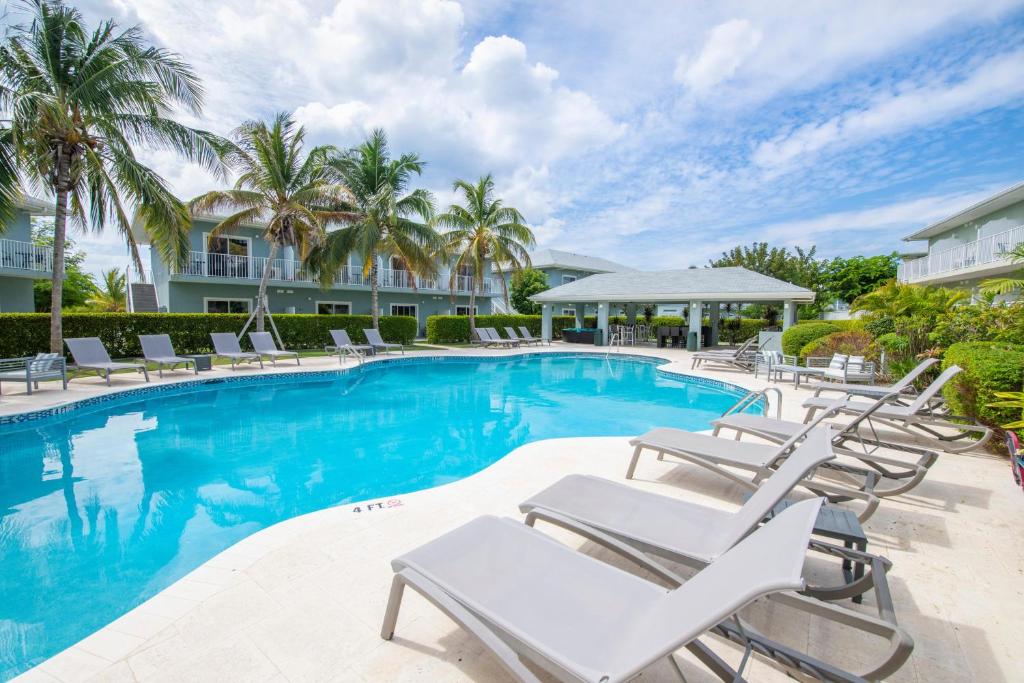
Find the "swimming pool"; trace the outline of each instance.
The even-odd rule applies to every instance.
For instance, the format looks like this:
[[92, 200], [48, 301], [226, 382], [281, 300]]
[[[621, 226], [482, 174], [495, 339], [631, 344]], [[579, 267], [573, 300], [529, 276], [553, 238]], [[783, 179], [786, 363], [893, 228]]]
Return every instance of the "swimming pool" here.
[[528, 441], [567, 436], [632, 435], [661, 424], [700, 430], [735, 402], [741, 393], [714, 383], [660, 374], [656, 360], [567, 354], [540, 354], [508, 358], [420, 358], [368, 364], [352, 371], [257, 377], [141, 390], [56, 416], [0, 428], [0, 680], [9, 677], [64, 649], [144, 601], [236, 541], [281, 520], [330, 506], [414, 491], [450, 482], [477, 472]]

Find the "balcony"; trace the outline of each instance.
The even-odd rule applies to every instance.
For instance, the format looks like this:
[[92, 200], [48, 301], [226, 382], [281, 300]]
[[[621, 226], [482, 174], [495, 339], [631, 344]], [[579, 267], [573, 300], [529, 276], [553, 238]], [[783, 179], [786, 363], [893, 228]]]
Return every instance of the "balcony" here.
[[27, 242], [5, 239], [0, 239], [0, 270], [6, 271], [10, 274], [22, 275], [33, 277], [36, 273], [40, 276], [52, 274], [52, 249]]
[[[175, 273], [177, 277], [222, 279], [258, 283], [266, 269], [270, 268], [270, 281], [275, 283], [306, 284], [319, 287], [320, 282], [309, 273], [300, 261], [209, 253], [193, 251], [189, 255], [186, 265]], [[414, 278], [405, 270], [381, 269], [378, 273], [378, 284], [380, 289], [412, 289], [435, 292], [449, 292], [449, 278], [447, 274], [437, 278]], [[334, 282], [336, 288], [369, 288], [368, 278], [364, 277], [361, 269], [344, 266], [337, 275]], [[469, 293], [472, 281], [468, 276], [456, 276], [456, 292]], [[484, 279], [482, 294], [487, 295], [497, 293], [498, 289], [493, 279]]]
[[943, 250], [931, 253], [927, 256], [907, 261], [899, 265], [897, 275], [899, 282], [910, 283], [933, 280], [953, 280], [959, 275], [966, 277], [981, 274], [989, 275], [989, 270], [1011, 265], [1009, 253], [1019, 245], [1024, 244], [1024, 224], [999, 233]]

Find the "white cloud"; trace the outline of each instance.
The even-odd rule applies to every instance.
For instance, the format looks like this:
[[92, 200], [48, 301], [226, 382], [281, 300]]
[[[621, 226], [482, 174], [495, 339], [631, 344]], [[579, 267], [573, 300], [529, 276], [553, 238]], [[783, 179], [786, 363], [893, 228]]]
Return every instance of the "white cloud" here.
[[877, 96], [867, 106], [849, 111], [822, 122], [802, 125], [791, 132], [760, 144], [753, 153], [752, 160], [761, 167], [779, 167], [829, 147], [847, 146], [995, 107], [1024, 95], [1024, 49], [994, 57], [984, 62], [965, 78], [957, 82], [940, 82], [923, 85], [901, 84], [885, 95]]
[[762, 41], [762, 33], [751, 22], [744, 19], [734, 19], [718, 25], [711, 29], [700, 53], [692, 59], [683, 55], [679, 57], [674, 75], [675, 79], [699, 94], [706, 93], [715, 86], [733, 76], [742, 64], [750, 58]]

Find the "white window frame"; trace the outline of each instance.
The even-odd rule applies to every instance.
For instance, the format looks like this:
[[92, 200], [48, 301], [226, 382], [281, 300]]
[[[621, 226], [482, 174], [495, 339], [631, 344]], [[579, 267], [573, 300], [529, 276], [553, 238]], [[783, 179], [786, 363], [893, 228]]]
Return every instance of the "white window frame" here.
[[576, 308], [563, 308], [561, 314], [563, 316], [571, 316], [575, 317], [576, 313]]
[[251, 313], [253, 310], [253, 298], [235, 297], [203, 297], [203, 308], [205, 314], [209, 314], [208, 307], [209, 302], [214, 301], [220, 302], [221, 301], [225, 301], [229, 303], [229, 309], [231, 302], [238, 302], [242, 301], [246, 302], [248, 309], [245, 313]]
[[[247, 253], [245, 258], [253, 258], [253, 238], [248, 236], [227, 234], [224, 234], [215, 236], [219, 238], [245, 240], [247, 243]], [[208, 250], [211, 233], [207, 232], [202, 233], [203, 239], [203, 253], [206, 254], [210, 253]]]
[[403, 303], [398, 302], [394, 303], [389, 303], [389, 314], [393, 316], [397, 314], [394, 313], [394, 306], [405, 306], [414, 308], [415, 314], [414, 316], [418, 322], [419, 318], [418, 315], [419, 309], [419, 305], [412, 303]]
[[580, 279], [576, 276], [572, 275], [562, 275], [562, 284], [566, 284], [574, 282]]
[[[470, 307], [467, 305], [455, 305], [455, 315], [469, 315], [468, 311]], [[479, 315], [479, 308], [477, 305], [473, 305], [473, 311], [474, 315]], [[467, 313], [458, 313], [459, 309], [466, 309]]]
[[319, 307], [321, 304], [340, 305], [347, 305], [349, 313], [345, 315], [351, 315], [353, 310], [352, 302], [350, 301], [319, 300], [315, 302], [315, 313], [319, 315]]

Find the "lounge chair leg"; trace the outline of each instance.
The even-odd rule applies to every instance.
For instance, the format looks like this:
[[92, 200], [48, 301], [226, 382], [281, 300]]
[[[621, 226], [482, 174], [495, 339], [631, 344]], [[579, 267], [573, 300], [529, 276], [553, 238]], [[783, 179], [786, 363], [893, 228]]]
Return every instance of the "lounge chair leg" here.
[[395, 630], [398, 616], [404, 591], [405, 583], [404, 579], [400, 575], [396, 574], [393, 579], [385, 614], [380, 635], [383, 640], [391, 640]]
[[150, 380], [148, 373], [148, 369], [143, 365], [141, 368], [141, 372], [143, 373], [145, 380], [148, 383]]
[[162, 379], [162, 364], [159, 364], [158, 367], [158, 377]]
[[108, 388], [111, 384], [110, 378], [111, 372], [112, 371], [108, 370], [105, 373], [106, 386], [107, 384]]
[[632, 479], [634, 475], [643, 446], [638, 444], [635, 448], [627, 470], [626, 477], [628, 479]]

